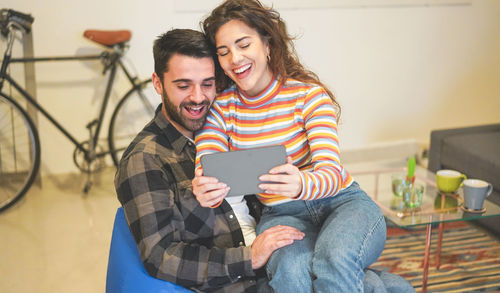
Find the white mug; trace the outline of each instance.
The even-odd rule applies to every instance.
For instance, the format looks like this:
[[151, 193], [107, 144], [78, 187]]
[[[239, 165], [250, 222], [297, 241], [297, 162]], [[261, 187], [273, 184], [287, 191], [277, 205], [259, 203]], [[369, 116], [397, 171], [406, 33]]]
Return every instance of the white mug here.
[[466, 209], [473, 210], [483, 210], [483, 205], [485, 198], [489, 196], [492, 192], [493, 188], [492, 184], [482, 180], [476, 179], [467, 179], [463, 181], [464, 201], [464, 205]]

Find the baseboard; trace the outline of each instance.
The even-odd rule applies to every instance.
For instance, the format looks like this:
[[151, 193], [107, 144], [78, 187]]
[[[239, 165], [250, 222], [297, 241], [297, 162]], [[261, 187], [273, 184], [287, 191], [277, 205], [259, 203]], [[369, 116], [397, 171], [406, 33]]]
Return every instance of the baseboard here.
[[[87, 182], [88, 178], [88, 174], [79, 172], [72, 172], [68, 173], [48, 174], [41, 177], [41, 184], [38, 186], [42, 188], [48, 187], [51, 188], [57, 188], [61, 190], [71, 189], [72, 191], [76, 187], [83, 189]], [[116, 170], [114, 166], [112, 167], [105, 167], [101, 170], [91, 174], [90, 179], [92, 185], [99, 186], [103, 186], [113, 184], [114, 175]]]
[[411, 156], [418, 156], [420, 153], [420, 147], [416, 140], [406, 140], [402, 141], [396, 141], [380, 143], [370, 145], [358, 148], [342, 149], [341, 152], [341, 159], [343, 163], [354, 163], [370, 161], [400, 159], [405, 159]]

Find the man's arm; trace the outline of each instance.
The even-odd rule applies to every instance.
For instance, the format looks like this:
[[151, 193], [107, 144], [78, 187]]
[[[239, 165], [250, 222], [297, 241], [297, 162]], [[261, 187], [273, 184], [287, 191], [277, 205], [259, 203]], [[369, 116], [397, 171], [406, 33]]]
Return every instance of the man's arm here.
[[169, 171], [169, 165], [163, 166], [160, 160], [154, 155], [143, 152], [137, 152], [121, 165], [115, 180], [118, 197], [123, 206], [130, 228], [138, 246], [140, 254], [146, 269], [150, 275], [187, 287], [219, 287], [236, 281], [243, 277], [256, 276], [252, 268], [250, 247], [220, 248], [216, 247], [208, 248], [203, 242], [212, 243], [212, 239], [201, 239], [187, 243], [183, 241], [186, 226], [190, 218], [194, 221], [202, 221], [206, 218], [214, 217], [214, 210], [194, 207], [184, 207], [192, 212], [193, 217], [184, 218], [174, 200], [177, 185]]

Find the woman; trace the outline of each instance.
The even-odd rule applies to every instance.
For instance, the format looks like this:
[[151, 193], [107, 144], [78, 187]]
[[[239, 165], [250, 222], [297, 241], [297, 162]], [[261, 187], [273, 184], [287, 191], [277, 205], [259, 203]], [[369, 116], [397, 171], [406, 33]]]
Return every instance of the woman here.
[[[359, 187], [340, 162], [337, 132], [337, 113], [341, 110], [330, 91], [322, 84], [315, 74], [305, 69], [299, 62], [285, 24], [275, 10], [263, 6], [256, 0], [227, 0], [213, 10], [203, 23], [203, 28], [211, 42], [216, 47], [219, 63], [225, 76], [218, 75], [217, 84], [220, 94], [214, 103], [205, 126], [196, 136], [198, 169], [201, 156], [208, 153], [243, 149], [253, 147], [281, 144], [286, 147], [289, 163], [274, 168], [267, 174], [260, 177], [262, 181], [274, 182], [259, 185], [266, 192], [258, 195], [259, 200], [265, 205], [261, 219], [257, 226], [257, 234], [276, 225], [294, 226], [306, 234], [305, 238], [274, 252], [266, 266], [271, 287], [277, 292], [294, 292], [299, 288], [304, 291], [327, 292], [363, 292], [364, 269], [375, 261], [383, 250], [386, 236], [385, 221], [378, 207]], [[229, 189], [218, 183], [199, 185], [200, 171], [192, 182], [194, 195], [210, 194], [212, 198], [204, 203], [214, 207], [223, 200]]]

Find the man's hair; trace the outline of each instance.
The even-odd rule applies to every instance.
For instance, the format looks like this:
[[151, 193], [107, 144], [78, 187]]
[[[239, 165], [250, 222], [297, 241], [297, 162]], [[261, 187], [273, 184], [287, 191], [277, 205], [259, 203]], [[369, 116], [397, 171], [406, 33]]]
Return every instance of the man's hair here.
[[159, 36], [155, 41], [153, 46], [154, 66], [155, 72], [163, 83], [163, 74], [169, 70], [168, 65], [169, 60], [171, 59], [173, 55], [178, 54], [199, 58], [209, 57], [215, 60], [215, 52], [202, 32], [189, 29], [173, 29]]

